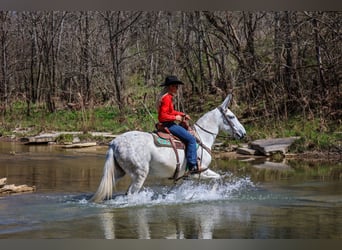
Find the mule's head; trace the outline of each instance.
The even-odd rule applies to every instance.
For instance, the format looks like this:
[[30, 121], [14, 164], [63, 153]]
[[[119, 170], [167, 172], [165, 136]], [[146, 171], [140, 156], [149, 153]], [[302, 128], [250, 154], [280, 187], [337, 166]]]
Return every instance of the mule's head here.
[[220, 112], [222, 117], [222, 121], [220, 125], [220, 129], [224, 131], [225, 131], [236, 139], [241, 139], [245, 137], [246, 135], [246, 131], [242, 124], [239, 121], [235, 115], [229, 108], [229, 106], [232, 96], [233, 95], [229, 94], [221, 105], [217, 108]]

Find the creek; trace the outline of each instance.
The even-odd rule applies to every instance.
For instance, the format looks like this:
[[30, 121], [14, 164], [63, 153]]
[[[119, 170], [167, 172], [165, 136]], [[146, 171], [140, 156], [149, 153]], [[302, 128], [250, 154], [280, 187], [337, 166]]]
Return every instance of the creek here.
[[148, 178], [139, 194], [127, 197], [123, 195], [129, 183], [126, 177], [119, 181], [114, 197], [100, 204], [95, 204], [87, 201], [96, 190], [102, 175], [106, 147], [99, 147], [84, 149], [64, 149], [54, 146], [29, 146], [16, 143], [0, 142], [0, 178], [6, 177], [8, 184], [25, 184], [36, 187], [36, 192], [0, 196], [0, 238], [5, 239], [27, 238], [42, 239], [48, 238], [61, 239], [210, 239], [342, 239], [342, 183], [341, 176], [342, 168], [339, 162], [320, 166], [300, 167], [306, 163], [294, 161], [287, 170], [264, 170], [253, 167], [253, 162], [246, 163], [236, 160], [214, 159], [210, 167], [224, 176], [221, 180], [211, 181], [183, 180], [174, 185], [172, 181]]

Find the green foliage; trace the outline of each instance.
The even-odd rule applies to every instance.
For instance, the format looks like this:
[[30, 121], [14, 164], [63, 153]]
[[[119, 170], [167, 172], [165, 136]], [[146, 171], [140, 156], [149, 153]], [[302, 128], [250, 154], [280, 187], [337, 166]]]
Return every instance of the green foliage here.
[[306, 121], [302, 121], [295, 117], [291, 122], [289, 127], [285, 131], [287, 135], [294, 136], [298, 136], [302, 138], [296, 142], [291, 149], [297, 152], [302, 152], [306, 150], [329, 150], [332, 146], [337, 144], [338, 138], [338, 134], [334, 132], [334, 128], [323, 128], [320, 119], [314, 119]]
[[71, 134], [63, 134], [59, 135], [56, 139], [56, 142], [59, 143], [69, 143], [73, 141], [73, 135]]
[[306, 139], [303, 137], [301, 137], [301, 138], [293, 142], [294, 143], [290, 146], [289, 151], [292, 152], [302, 153], [305, 152], [306, 149], [305, 144]]

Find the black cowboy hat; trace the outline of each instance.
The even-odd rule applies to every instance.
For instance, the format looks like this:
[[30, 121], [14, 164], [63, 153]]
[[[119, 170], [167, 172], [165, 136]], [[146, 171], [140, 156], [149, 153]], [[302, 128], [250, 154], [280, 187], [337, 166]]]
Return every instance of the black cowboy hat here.
[[168, 76], [165, 78], [165, 82], [161, 83], [160, 87], [161, 86], [168, 86], [172, 84], [177, 84], [184, 85], [184, 83], [179, 80], [176, 76]]

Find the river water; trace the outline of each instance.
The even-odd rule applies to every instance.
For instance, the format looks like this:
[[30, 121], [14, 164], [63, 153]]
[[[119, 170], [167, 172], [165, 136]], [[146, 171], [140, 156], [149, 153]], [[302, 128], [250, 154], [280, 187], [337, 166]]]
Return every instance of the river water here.
[[[36, 192], [30, 193], [0, 196], [0, 239], [28, 238], [41, 239], [47, 238], [62, 239], [236, 239], [342, 239], [342, 166], [338, 163], [326, 166], [312, 173], [311, 169], [306, 171], [298, 167], [299, 163], [286, 172], [259, 170], [253, 166], [253, 162], [244, 164], [242, 168], [236, 169], [239, 161], [215, 159], [212, 164], [212, 169], [220, 172], [224, 176], [220, 181], [200, 181], [191, 180], [181, 181], [175, 185], [170, 181], [150, 178], [146, 181], [142, 193], [128, 197], [123, 195], [128, 185], [129, 178], [125, 178], [118, 183], [117, 190], [112, 200], [108, 200], [101, 204], [88, 203], [89, 197], [95, 192], [101, 178], [106, 148], [95, 148], [79, 150], [73, 149], [64, 149], [54, 146], [30, 146], [0, 141], [0, 178], [7, 177], [7, 183], [19, 185], [24, 184], [36, 186]], [[327, 174], [326, 168], [331, 170], [335, 174]]]

